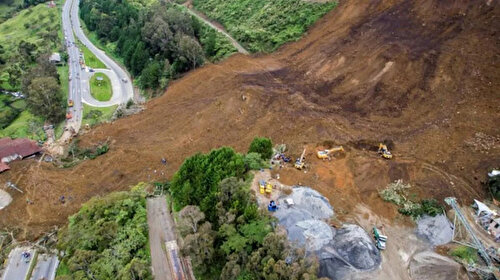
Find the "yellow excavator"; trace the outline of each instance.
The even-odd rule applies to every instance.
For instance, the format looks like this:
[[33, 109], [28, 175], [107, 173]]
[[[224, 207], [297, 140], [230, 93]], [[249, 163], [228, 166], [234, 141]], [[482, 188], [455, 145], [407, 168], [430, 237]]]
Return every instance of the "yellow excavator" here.
[[305, 162], [304, 164], [305, 160], [305, 156], [304, 158], [306, 150], [305, 147], [302, 154], [299, 158], [297, 158], [295, 162], [294, 167], [298, 169], [298, 170], [302, 170], [304, 168]]
[[345, 152], [343, 146], [338, 146], [331, 149], [329, 149], [317, 151], [317, 157], [320, 159], [330, 159], [330, 154], [341, 151], [341, 152]]
[[378, 153], [382, 155], [383, 158], [387, 159], [391, 159], [393, 156], [385, 144], [379, 143], [379, 146]]

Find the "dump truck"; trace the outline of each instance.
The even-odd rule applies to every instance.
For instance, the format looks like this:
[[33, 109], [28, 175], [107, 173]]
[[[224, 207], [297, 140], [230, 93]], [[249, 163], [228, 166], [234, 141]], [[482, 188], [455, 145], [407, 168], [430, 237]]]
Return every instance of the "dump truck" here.
[[263, 180], [260, 180], [259, 182], [259, 186], [260, 194], [264, 194], [269, 195], [272, 193], [272, 188], [274, 187], [270, 183]]
[[382, 155], [383, 158], [387, 159], [391, 159], [393, 157], [391, 153], [388, 149], [386, 145], [381, 143], [379, 145], [378, 153]]
[[386, 246], [387, 238], [387, 236], [382, 234], [381, 230], [376, 227], [373, 227], [373, 233], [376, 247], [380, 250], [385, 250]]
[[344, 146], [340, 146], [329, 149], [328, 149], [317, 151], [317, 157], [320, 159], [330, 159], [330, 154], [341, 151], [343, 152], [345, 151], [343, 147]]
[[305, 156], [304, 158], [306, 150], [305, 147], [300, 157], [296, 159], [296, 161], [294, 165], [294, 167], [298, 169], [298, 170], [302, 170], [304, 168], [305, 162], [304, 164], [305, 160]]

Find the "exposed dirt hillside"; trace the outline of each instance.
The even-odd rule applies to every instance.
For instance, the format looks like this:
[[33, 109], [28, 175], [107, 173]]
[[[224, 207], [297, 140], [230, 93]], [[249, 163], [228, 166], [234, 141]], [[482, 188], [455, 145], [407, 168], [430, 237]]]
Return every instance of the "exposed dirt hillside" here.
[[[67, 217], [92, 196], [126, 188], [138, 182], [169, 178], [187, 156], [229, 144], [243, 153], [255, 135], [271, 137], [274, 142], [289, 144], [292, 156], [298, 156], [304, 145], [308, 146], [310, 167], [306, 174], [287, 168], [280, 173], [285, 184], [301, 183], [310, 185], [328, 196], [338, 213], [348, 213], [354, 208], [352, 203], [363, 202], [378, 214], [391, 217], [395, 212], [392, 206], [379, 200], [376, 191], [392, 180], [402, 178], [413, 183], [421, 196], [458, 196], [463, 202], [486, 195], [480, 183], [488, 168], [500, 166], [500, 29], [500, 4], [496, 1], [457, 1], [433, 0], [411, 1], [342, 1], [337, 9], [327, 15], [300, 41], [284, 46], [276, 53], [263, 57], [234, 56], [222, 63], [201, 68], [174, 83], [163, 96], [151, 101], [144, 112], [97, 128], [81, 138], [83, 144], [94, 144], [109, 137], [112, 141], [111, 150], [105, 155], [70, 169], [58, 169], [49, 164], [25, 161], [12, 164], [12, 170], [0, 175], [0, 183], [9, 179], [17, 182], [26, 194], [11, 193], [15, 202], [1, 212], [0, 227], [16, 227], [27, 228], [28, 237], [65, 222]], [[347, 157], [325, 163], [313, 158], [313, 149], [327, 140], [348, 147]], [[394, 161], [385, 161], [368, 149], [382, 140], [393, 141]], [[62, 205], [58, 199], [64, 194], [69, 201]], [[160, 164], [161, 157], [167, 158], [167, 167]], [[31, 206], [26, 203], [27, 198], [35, 201]]]

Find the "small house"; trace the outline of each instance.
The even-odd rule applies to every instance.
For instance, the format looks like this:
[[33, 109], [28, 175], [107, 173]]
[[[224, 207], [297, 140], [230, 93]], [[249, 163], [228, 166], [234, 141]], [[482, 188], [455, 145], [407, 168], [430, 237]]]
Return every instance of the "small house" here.
[[61, 55], [59, 53], [55, 52], [56, 53], [52, 53], [52, 54], [49, 58], [49, 60], [50, 62], [55, 64], [57, 65], [61, 64]]

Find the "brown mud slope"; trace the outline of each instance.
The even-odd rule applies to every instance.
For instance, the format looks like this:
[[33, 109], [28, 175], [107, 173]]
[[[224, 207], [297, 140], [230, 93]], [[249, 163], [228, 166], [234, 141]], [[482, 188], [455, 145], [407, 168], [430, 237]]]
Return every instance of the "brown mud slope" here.
[[[376, 191], [392, 180], [400, 178], [411, 181], [422, 196], [456, 195], [464, 202], [476, 197], [487, 196], [480, 184], [487, 168], [500, 166], [500, 131], [498, 126], [500, 102], [500, 6], [498, 1], [454, 1], [434, 0], [412, 1], [372, 1], [355, 0], [341, 2], [338, 8], [327, 15], [301, 40], [283, 47], [275, 54], [259, 57], [234, 56], [220, 64], [206, 66], [191, 73], [173, 84], [165, 95], [150, 102], [144, 112], [97, 128], [80, 139], [88, 145], [110, 138], [112, 142], [111, 149], [106, 155], [63, 171], [45, 163], [21, 162], [12, 165], [13, 170], [0, 175], [0, 183], [11, 179], [27, 192], [23, 195], [11, 192], [15, 201], [0, 213], [0, 227], [18, 227], [27, 229], [27, 238], [56, 225], [60, 225], [90, 197], [124, 189], [138, 182], [169, 178], [187, 156], [224, 145], [229, 145], [244, 153], [254, 135], [270, 136], [275, 143], [287, 142], [293, 155], [298, 156], [303, 146], [308, 144], [310, 168], [307, 174], [291, 169], [284, 169], [281, 176], [286, 184], [301, 182], [315, 187], [328, 196], [339, 213], [349, 213], [356, 202], [366, 203], [377, 213], [388, 215], [395, 210], [377, 198]], [[347, 157], [328, 163], [314, 159], [313, 149], [326, 140], [348, 147]], [[384, 161], [368, 148], [384, 139], [393, 141], [395, 160]], [[71, 198], [64, 205], [58, 201], [61, 194]], [[160, 162], [161, 156], [168, 159], [166, 168]], [[35, 204], [27, 205], [26, 198], [33, 200]]]

